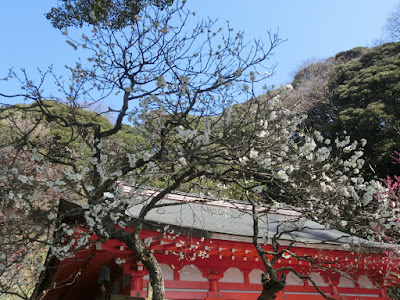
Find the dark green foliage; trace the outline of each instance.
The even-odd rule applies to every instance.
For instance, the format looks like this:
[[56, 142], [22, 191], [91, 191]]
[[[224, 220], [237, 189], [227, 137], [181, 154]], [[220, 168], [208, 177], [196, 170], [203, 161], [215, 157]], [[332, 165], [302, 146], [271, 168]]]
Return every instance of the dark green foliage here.
[[335, 118], [329, 127], [332, 135], [337, 136], [344, 130], [354, 139], [366, 138], [368, 142], [365, 151], [367, 162], [380, 178], [396, 174], [395, 165], [390, 164], [390, 153], [400, 148], [400, 43], [392, 43], [359, 52], [359, 56], [337, 67], [331, 79], [329, 86], [331, 93], [330, 101], [335, 114]]
[[359, 57], [370, 50], [366, 47], [357, 47], [350, 50], [340, 52], [335, 56], [335, 60], [339, 62], [344, 62], [342, 63], [348, 62], [348, 61]]
[[[40, 124], [41, 130], [42, 132], [37, 135], [46, 135], [50, 142], [54, 147], [61, 146], [76, 146], [91, 134], [92, 127], [98, 126], [101, 132], [112, 128], [112, 124], [107, 118], [92, 111], [88, 111], [77, 107], [65, 105], [61, 103], [47, 100], [41, 102], [40, 106], [35, 103], [31, 105], [17, 105], [14, 111], [15, 113], [14, 118], [15, 122], [30, 121], [33, 125]], [[82, 124], [86, 124], [86, 126], [79, 126]]]
[[[114, 29], [120, 29], [132, 23], [132, 21], [141, 9], [143, 4], [149, 2], [145, 0], [62, 0], [58, 2], [58, 6], [52, 8], [50, 12], [46, 14], [46, 18], [49, 19], [52, 24], [55, 28], [61, 29], [69, 27], [81, 27], [86, 24], [87, 25], [109, 26]], [[173, 0], [156, 0], [150, 2], [158, 7], [162, 8], [172, 4]]]
[[[65, 161], [74, 160], [78, 157], [81, 158], [92, 156], [91, 151], [85, 145], [93, 139], [95, 130], [102, 132], [112, 129], [113, 125], [106, 117], [95, 112], [57, 102], [45, 100], [41, 102], [40, 106], [35, 103], [31, 105], [27, 105], [23, 104], [15, 105], [13, 109], [6, 109], [0, 115], [0, 135], [1, 141], [7, 143], [14, 139], [14, 144], [22, 147], [29, 143], [29, 145], [42, 148], [46, 152], [51, 153], [52, 157]], [[133, 146], [141, 140], [143, 144], [142, 138], [128, 125], [122, 125], [121, 130], [106, 139], [107, 146], [122, 154], [128, 151], [131, 151]], [[17, 132], [21, 132], [20, 136]]]
[[293, 82], [296, 92], [300, 94], [303, 102], [303, 106], [309, 115], [309, 126], [319, 130], [327, 137], [333, 141], [337, 137], [342, 138], [348, 134], [352, 140], [368, 139], [364, 154], [366, 162], [363, 174], [368, 180], [376, 176], [382, 178], [400, 173], [397, 166], [390, 163], [390, 154], [395, 150], [400, 149], [400, 43], [390, 43], [373, 48], [359, 47], [339, 53], [334, 57], [318, 63], [309, 65], [298, 72]]

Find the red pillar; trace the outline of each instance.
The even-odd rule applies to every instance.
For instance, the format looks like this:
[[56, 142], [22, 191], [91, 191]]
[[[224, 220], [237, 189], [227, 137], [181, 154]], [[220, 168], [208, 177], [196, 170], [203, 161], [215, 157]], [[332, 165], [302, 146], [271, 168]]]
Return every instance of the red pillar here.
[[335, 272], [326, 271], [322, 274], [323, 280], [324, 278], [325, 283], [328, 283], [330, 287], [332, 292], [333, 298], [338, 298], [339, 300], [340, 295], [337, 288], [340, 282], [340, 278], [341, 276], [340, 274]]
[[219, 298], [219, 278], [220, 280], [223, 276], [223, 272], [221, 272], [218, 270], [208, 270], [206, 276], [204, 277], [207, 277], [209, 282], [209, 292], [207, 293], [207, 297], [210, 298]]
[[129, 290], [129, 295], [135, 297], [146, 297], [146, 293], [143, 289], [144, 285], [143, 278], [147, 273], [148, 272], [144, 269], [143, 264], [140, 263], [142, 262], [137, 262], [136, 271], [131, 271], [131, 279], [129, 287], [130, 291]]

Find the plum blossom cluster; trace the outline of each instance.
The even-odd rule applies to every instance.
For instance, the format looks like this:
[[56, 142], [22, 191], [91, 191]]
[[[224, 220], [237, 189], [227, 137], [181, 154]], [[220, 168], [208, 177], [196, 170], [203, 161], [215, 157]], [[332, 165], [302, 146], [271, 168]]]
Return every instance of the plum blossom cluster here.
[[[383, 186], [377, 180], [365, 181], [360, 172], [364, 164], [363, 149], [367, 141], [363, 138], [361, 142], [351, 141], [349, 136], [332, 141], [323, 137], [317, 130], [310, 135], [302, 129], [302, 123], [308, 116], [291, 114], [276, 95], [265, 109], [266, 119], [261, 119], [256, 129], [258, 141], [254, 141], [252, 146], [244, 156], [238, 157], [238, 164], [257, 174], [259, 180], [253, 179], [247, 183], [254, 186], [253, 191], [261, 196], [272, 192], [266, 187], [261, 182], [274, 180], [279, 188], [271, 197], [287, 199], [283, 201], [302, 209], [304, 213], [328, 226], [344, 228], [354, 234], [362, 232], [372, 239], [378, 239], [372, 232], [376, 222], [383, 226], [392, 226], [400, 229], [400, 224], [395, 222], [399, 216], [399, 212], [391, 209], [388, 200], [387, 188]], [[371, 204], [376, 209], [373, 214], [365, 212]], [[296, 191], [300, 191], [302, 196], [298, 197]]]
[[186, 129], [182, 126], [180, 126], [176, 128], [176, 129], [178, 136], [182, 141], [186, 142], [189, 140], [193, 139], [197, 134], [197, 130], [187, 129]]

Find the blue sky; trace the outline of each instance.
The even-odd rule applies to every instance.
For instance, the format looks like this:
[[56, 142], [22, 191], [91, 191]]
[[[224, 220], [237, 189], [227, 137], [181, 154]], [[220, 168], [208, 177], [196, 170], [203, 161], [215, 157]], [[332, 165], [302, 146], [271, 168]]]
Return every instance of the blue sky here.
[[[280, 38], [288, 40], [276, 49], [270, 64], [277, 64], [275, 76], [271, 78], [268, 84], [280, 85], [291, 81], [291, 76], [301, 63], [311, 58], [326, 58], [344, 50], [350, 49], [357, 46], [372, 46], [375, 40], [380, 38], [382, 27], [388, 14], [394, 10], [399, 0], [266, 0], [188, 0], [188, 6], [201, 17], [219, 18], [222, 25], [227, 19], [236, 30], [243, 30], [248, 38], [265, 38], [268, 30], [279, 31]], [[77, 53], [65, 43], [65, 38], [60, 32], [53, 28], [43, 15], [53, 6], [57, 4], [57, 0], [15, 0], [11, 1], [0, 1], [0, 35], [1, 39], [0, 54], [0, 79], [6, 75], [9, 68], [18, 69], [24, 67], [29, 71], [34, 71], [37, 66], [43, 69], [52, 64], [57, 72], [63, 72], [65, 63], [72, 65], [77, 58]], [[8, 82], [10, 90], [16, 88]]]
[[[284, 0], [217, 0], [207, 1], [190, 1], [192, 7], [197, 9], [199, 15], [208, 16], [222, 20], [228, 19], [235, 28], [244, 30], [247, 36], [264, 37], [266, 32], [271, 29], [273, 31], [279, 30], [280, 37], [287, 40], [275, 52], [274, 60], [278, 64], [275, 77], [271, 79], [272, 83], [280, 84], [290, 82], [292, 78], [291, 74], [304, 61], [313, 58], [327, 58], [341, 51], [350, 49], [359, 46], [371, 46], [382, 34], [381, 30], [387, 17], [396, 7], [398, 0]], [[203, 3], [196, 6], [194, 2]]]

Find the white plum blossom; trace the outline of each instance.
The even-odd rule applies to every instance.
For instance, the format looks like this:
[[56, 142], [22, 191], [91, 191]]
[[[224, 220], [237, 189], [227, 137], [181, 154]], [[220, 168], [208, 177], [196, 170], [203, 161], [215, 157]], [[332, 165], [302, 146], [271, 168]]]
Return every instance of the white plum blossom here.
[[361, 141], [362, 148], [363, 146], [364, 148], [367, 143], [367, 140], [364, 138], [363, 138], [359, 141]]
[[249, 158], [245, 156], [239, 158], [239, 163], [242, 165], [246, 165], [249, 160]]
[[287, 152], [289, 151], [289, 149], [288, 145], [284, 144], [283, 143], [280, 147], [282, 151]]
[[157, 87], [162, 88], [160, 89], [164, 89], [167, 84], [164, 80], [164, 77], [163, 76], [159, 76], [157, 79]]
[[282, 100], [280, 99], [280, 95], [277, 95], [271, 99], [268, 100], [268, 109], [271, 111], [275, 111], [273, 110], [277, 109], [281, 108], [282, 104]]
[[250, 158], [253, 159], [254, 159], [258, 157], [259, 152], [253, 149], [251, 149], [249, 155]]
[[182, 81], [185, 85], [189, 83], [190, 78], [187, 76], [185, 76], [181, 75], [180, 77], [180, 81]]
[[57, 214], [52, 211], [47, 215], [47, 218], [50, 220], [54, 220], [57, 216]]
[[322, 147], [318, 149], [316, 153], [316, 160], [320, 162], [326, 161], [329, 158], [330, 154], [330, 150], [326, 147]]
[[252, 70], [249, 74], [250, 76], [250, 81], [255, 81], [255, 74]]
[[269, 157], [266, 158], [262, 161], [264, 169], [265, 168], [269, 168], [272, 164], [271, 158], [267, 158]]
[[147, 151], [146, 151], [142, 153], [142, 157], [144, 161], [149, 161], [152, 156], [152, 153]]
[[166, 27], [162, 28], [158, 30], [163, 34], [168, 34], [169, 33], [169, 29]]
[[320, 132], [319, 131], [315, 131], [314, 134], [317, 140], [317, 141], [322, 142], [323, 142], [324, 138]]
[[187, 166], [187, 162], [185, 158], [184, 157], [180, 157], [178, 160], [181, 165], [183, 166]]
[[178, 137], [185, 142], [189, 140], [194, 138], [195, 135], [197, 135], [197, 130], [186, 129], [182, 126], [180, 126], [176, 128], [176, 130], [178, 133]]
[[288, 182], [289, 178], [289, 177], [284, 170], [279, 170], [276, 174], [278, 178], [284, 182]]
[[119, 265], [126, 263], [126, 260], [125, 259], [121, 259], [119, 256], [118, 258], [116, 258], [115, 262], [118, 266]]
[[27, 183], [29, 182], [29, 178], [27, 176], [23, 175], [18, 175], [18, 180], [22, 182], [23, 183]]
[[129, 161], [129, 165], [132, 167], [134, 167], [136, 165], [137, 159], [136, 155], [131, 153], [128, 153], [127, 156]]
[[278, 115], [276, 111], [272, 111], [270, 114], [269, 119], [270, 121], [274, 121], [278, 119]]
[[280, 88], [282, 91], [287, 91], [285, 92], [293, 90], [293, 86], [291, 84], [287, 84], [285, 85], [281, 85]]
[[268, 131], [262, 130], [264, 131], [259, 132], [257, 135], [259, 138], [263, 138], [267, 136], [268, 136]]
[[238, 68], [234, 73], [234, 76], [238, 77], [242, 75], [243, 71], [243, 69], [242, 68]]
[[264, 120], [260, 120], [259, 124], [260, 122], [260, 124], [263, 128], [264, 129], [268, 129], [268, 120], [266, 120], [262, 119]]

